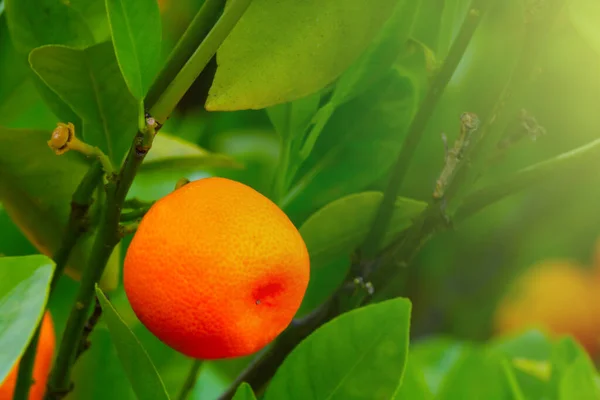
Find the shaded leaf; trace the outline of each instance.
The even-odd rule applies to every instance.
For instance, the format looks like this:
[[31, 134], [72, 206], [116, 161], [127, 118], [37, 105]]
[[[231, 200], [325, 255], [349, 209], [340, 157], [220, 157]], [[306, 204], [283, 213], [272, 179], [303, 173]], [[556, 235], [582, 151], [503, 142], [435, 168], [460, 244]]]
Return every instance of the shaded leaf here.
[[106, 0], [106, 7], [110, 23], [114, 46], [120, 69], [131, 92], [137, 100], [141, 100], [146, 94], [157, 72], [162, 38], [160, 11], [156, 0], [129, 1], [125, 0]]
[[316, 330], [290, 353], [277, 372], [266, 389], [265, 400], [293, 399], [390, 399], [401, 381], [408, 353], [409, 328], [411, 308], [411, 303], [408, 299], [397, 298], [354, 310], [337, 317]]
[[465, 18], [471, 4], [471, 0], [448, 0], [443, 3], [443, 11], [441, 17], [441, 23], [439, 29], [439, 38], [437, 44], [437, 48], [436, 55], [439, 60], [444, 60]]
[[267, 114], [276, 131], [280, 136], [282, 140], [290, 140], [301, 135], [308, 126], [315, 113], [318, 109], [321, 96], [319, 92], [294, 101], [275, 105], [266, 109]]
[[107, 42], [80, 50], [63, 46], [43, 46], [32, 51], [30, 55], [31, 66], [39, 76], [60, 98], [66, 102], [83, 121], [83, 138], [90, 144], [97, 146], [106, 153], [115, 164], [119, 166], [137, 130], [137, 103], [128, 90], [119, 69], [111, 42]]
[[164, 385], [155, 367], [144, 348], [134, 334], [124, 322], [99, 287], [96, 287], [96, 294], [102, 307], [103, 313], [103, 317], [111, 334], [112, 340], [125, 372], [129, 379], [137, 398], [141, 400], [146, 400], [169, 399]]
[[428, 400], [433, 399], [433, 396], [426, 384], [423, 372], [419, 365], [409, 353], [409, 356], [406, 364], [404, 376], [401, 383], [391, 400]]
[[259, 109], [294, 100], [316, 92], [332, 82], [351, 64], [355, 61], [377, 34], [393, 9], [397, 0], [381, 0], [374, 6], [370, 0], [348, 0], [342, 3], [330, 1], [308, 0], [303, 1], [289, 0], [254, 0], [217, 53], [218, 68], [206, 105], [207, 110], [222, 110]]
[[48, 44], [58, 44], [82, 47], [93, 44], [94, 40], [93, 34], [83, 16], [67, 2], [52, 0], [5, 0], [6, 12], [9, 28], [13, 42], [18, 51], [26, 55], [34, 48]]
[[[309, 157], [300, 169], [288, 193], [281, 202], [282, 207], [295, 222], [301, 221], [315, 210], [340, 197], [362, 190], [368, 185], [384, 175], [394, 162], [417, 104], [417, 98], [412, 80], [393, 70], [384, 79], [361, 96], [336, 109], [333, 115], [328, 121]], [[435, 182], [432, 177], [432, 189]]]
[[252, 389], [250, 385], [243, 381], [237, 389], [235, 394], [232, 400], [256, 400], [256, 398]]
[[[71, 196], [89, 167], [89, 160], [74, 151], [57, 157], [46, 143], [50, 135], [49, 131], [0, 128], [0, 199], [7, 213], [29, 240], [42, 253], [50, 257], [59, 248], [70, 211]], [[95, 234], [87, 233], [80, 240], [73, 250], [65, 271], [71, 278], [79, 280], [82, 269], [87, 265], [91, 247]], [[120, 246], [116, 246], [101, 280], [102, 288], [109, 290], [117, 285], [119, 274], [119, 260]], [[99, 215], [99, 207], [103, 198], [103, 191], [98, 189], [96, 199], [90, 211], [91, 222], [95, 223]]]
[[42, 320], [49, 292], [49, 285], [53, 275], [54, 264], [48, 257], [39, 255], [16, 257], [0, 257], [0, 349], [0, 383], [6, 377], [29, 343], [37, 325]]
[[[382, 192], [363, 192], [339, 199], [322, 208], [306, 220], [299, 230], [307, 246], [311, 259], [311, 264], [318, 265], [332, 260], [341, 254], [351, 254], [363, 240], [369, 230], [376, 212], [383, 197]], [[412, 219], [426, 208], [426, 203], [410, 199], [398, 197], [396, 201], [390, 224], [390, 228], [381, 247], [385, 247], [393, 236], [407, 228], [412, 224]]]

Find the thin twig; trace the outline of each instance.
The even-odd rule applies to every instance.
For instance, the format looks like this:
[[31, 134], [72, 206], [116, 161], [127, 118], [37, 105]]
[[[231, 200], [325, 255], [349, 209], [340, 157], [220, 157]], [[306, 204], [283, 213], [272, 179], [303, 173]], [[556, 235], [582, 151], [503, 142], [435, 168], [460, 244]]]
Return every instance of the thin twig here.
[[403, 143], [395, 164], [392, 169], [392, 176], [385, 191], [384, 195], [368, 234], [360, 250], [361, 256], [369, 258], [374, 256], [384, 235], [387, 230], [394, 204], [420, 140], [429, 121], [447, 85], [454, 73], [470, 41], [484, 14], [496, 0], [473, 0], [464, 21], [456, 38], [453, 43], [448, 55], [436, 76], [408, 129], [408, 133]]
[[[53, 260], [55, 264], [55, 268], [51, 282], [49, 292], [49, 298], [53, 296], [58, 282], [67, 264], [71, 252], [78, 240], [88, 230], [88, 212], [93, 202], [93, 195], [96, 188], [100, 182], [104, 173], [102, 165], [99, 161], [95, 161], [90, 167], [82, 180], [76, 189], [72, 197], [70, 214], [66, 229], [60, 247], [54, 255]], [[26, 400], [29, 396], [29, 391], [32, 384], [32, 374], [39, 337], [43, 318], [38, 325], [30, 342], [20, 361], [16, 385], [13, 400]]]

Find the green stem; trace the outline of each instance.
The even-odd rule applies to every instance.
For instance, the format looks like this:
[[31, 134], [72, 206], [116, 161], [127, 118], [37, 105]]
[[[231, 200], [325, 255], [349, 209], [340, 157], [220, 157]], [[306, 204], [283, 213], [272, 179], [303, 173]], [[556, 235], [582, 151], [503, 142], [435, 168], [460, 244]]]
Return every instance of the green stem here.
[[469, 217], [484, 208], [494, 203], [503, 198], [514, 194], [518, 192], [555, 177], [560, 174], [571, 172], [576, 169], [583, 169], [592, 163], [600, 157], [600, 138], [585, 145], [551, 159], [543, 161], [523, 169], [519, 171], [515, 174], [488, 186], [466, 195], [454, 216], [455, 222], [459, 222]]
[[145, 99], [145, 103], [150, 107], [155, 104], [161, 95], [165, 90], [205, 38], [210, 31], [214, 23], [223, 9], [225, 4], [225, 0], [206, 0], [170, 54], [165, 65], [150, 88], [148, 93]]
[[[65, 268], [72, 250], [80, 237], [87, 230], [87, 217], [88, 211], [93, 201], [93, 194], [103, 175], [103, 170], [102, 165], [99, 161], [95, 161], [90, 167], [88, 171], [76, 189], [72, 197], [70, 214], [66, 229], [60, 247], [54, 255], [53, 260], [55, 264], [55, 269], [49, 291], [49, 298], [54, 294], [57, 284]], [[32, 375], [41, 327], [42, 319], [38, 325], [28, 346], [19, 363], [18, 375], [13, 400], [25, 400], [29, 398], [29, 391], [32, 384]]]
[[185, 381], [183, 385], [177, 398], [179, 400], [186, 400], [196, 383], [202, 364], [202, 360], [194, 360], [191, 366]]
[[76, 298], [75, 304], [70, 313], [59, 348], [55, 364], [49, 379], [48, 390], [44, 398], [48, 400], [61, 398], [69, 392], [70, 388], [71, 371], [78, 351], [88, 313], [93, 302], [95, 285], [100, 279], [107, 263], [115, 247], [120, 240], [119, 223], [121, 212], [126, 195], [141, 164], [151, 146], [154, 133], [153, 128], [145, 132], [138, 132], [118, 176], [111, 176], [106, 187], [106, 199], [99, 224], [97, 235], [93, 244], [90, 256], [90, 263], [84, 271]]
[[456, 69], [476, 29], [484, 14], [496, 0], [473, 0], [466, 17], [444, 63], [441, 67], [427, 93], [419, 109], [413, 119], [409, 127], [407, 136], [403, 143], [396, 162], [392, 170], [393, 172], [376, 215], [366, 239], [361, 248], [361, 254], [367, 257], [374, 256], [387, 229], [393, 209], [394, 203], [408, 170], [409, 166], [429, 120], [434, 111], [439, 100]]
[[157, 100], [150, 110], [150, 114], [162, 125], [181, 99], [200, 74], [242, 16], [250, 4], [252, 0], [231, 0], [223, 13], [219, 19], [197, 49]]

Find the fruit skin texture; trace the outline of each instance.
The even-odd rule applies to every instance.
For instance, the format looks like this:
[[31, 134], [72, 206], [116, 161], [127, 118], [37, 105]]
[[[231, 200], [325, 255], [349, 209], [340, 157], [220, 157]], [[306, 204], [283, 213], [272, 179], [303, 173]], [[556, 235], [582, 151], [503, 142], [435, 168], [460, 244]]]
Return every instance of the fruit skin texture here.
[[124, 263], [124, 287], [132, 308], [142, 323], [159, 339], [176, 350], [188, 356], [203, 359], [214, 359], [239, 357], [251, 354], [263, 348], [288, 326], [300, 305], [308, 284], [310, 267], [308, 251], [297, 229], [283, 212], [269, 199], [246, 185], [224, 178], [205, 178], [187, 184], [156, 202], [143, 218], [129, 246]]
[[[46, 312], [43, 318], [39, 341], [38, 342], [37, 352], [34, 365], [33, 378], [35, 382], [30, 389], [29, 400], [41, 400], [44, 394], [47, 380], [52, 364], [52, 360], [56, 342], [53, 322], [50, 313]], [[17, 378], [19, 363], [17, 362], [0, 386], [0, 400], [12, 400]]]
[[554, 336], [565, 335], [571, 335], [581, 344], [592, 357], [600, 355], [600, 281], [594, 276], [594, 272], [588, 271], [569, 261], [556, 260], [545, 262], [533, 267], [519, 278], [516, 283], [514, 292], [507, 294], [498, 307], [495, 322], [498, 334], [517, 332], [532, 327], [543, 328]]

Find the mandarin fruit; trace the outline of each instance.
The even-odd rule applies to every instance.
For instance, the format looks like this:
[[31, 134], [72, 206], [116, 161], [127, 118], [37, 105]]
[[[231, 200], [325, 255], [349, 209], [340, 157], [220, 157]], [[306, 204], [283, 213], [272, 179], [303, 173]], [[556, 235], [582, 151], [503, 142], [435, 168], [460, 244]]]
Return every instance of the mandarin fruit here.
[[[55, 345], [55, 336], [53, 323], [50, 313], [46, 312], [43, 318], [32, 375], [34, 382], [30, 389], [29, 400], [41, 400], [45, 392], [47, 379], [50, 372]], [[11, 400], [15, 389], [18, 373], [19, 363], [17, 362], [0, 386], [0, 400]]]
[[512, 291], [508, 293], [500, 303], [497, 310], [495, 318], [496, 329], [499, 334], [510, 333], [524, 330], [528, 328], [541, 328], [553, 335], [570, 335], [580, 343], [590, 355], [598, 355], [600, 348], [600, 303], [598, 299], [600, 292], [600, 286], [591, 274], [570, 261], [547, 261], [535, 266], [522, 275], [516, 282]]
[[194, 358], [209, 359], [229, 358], [249, 355], [263, 348], [287, 327], [301, 304], [309, 279], [309, 258], [306, 246], [298, 231], [283, 211], [267, 198], [244, 184], [227, 179], [213, 177], [190, 182], [157, 201], [144, 216], [129, 246], [124, 263], [124, 288], [133, 310], [143, 324], [159, 339], [177, 351]]

